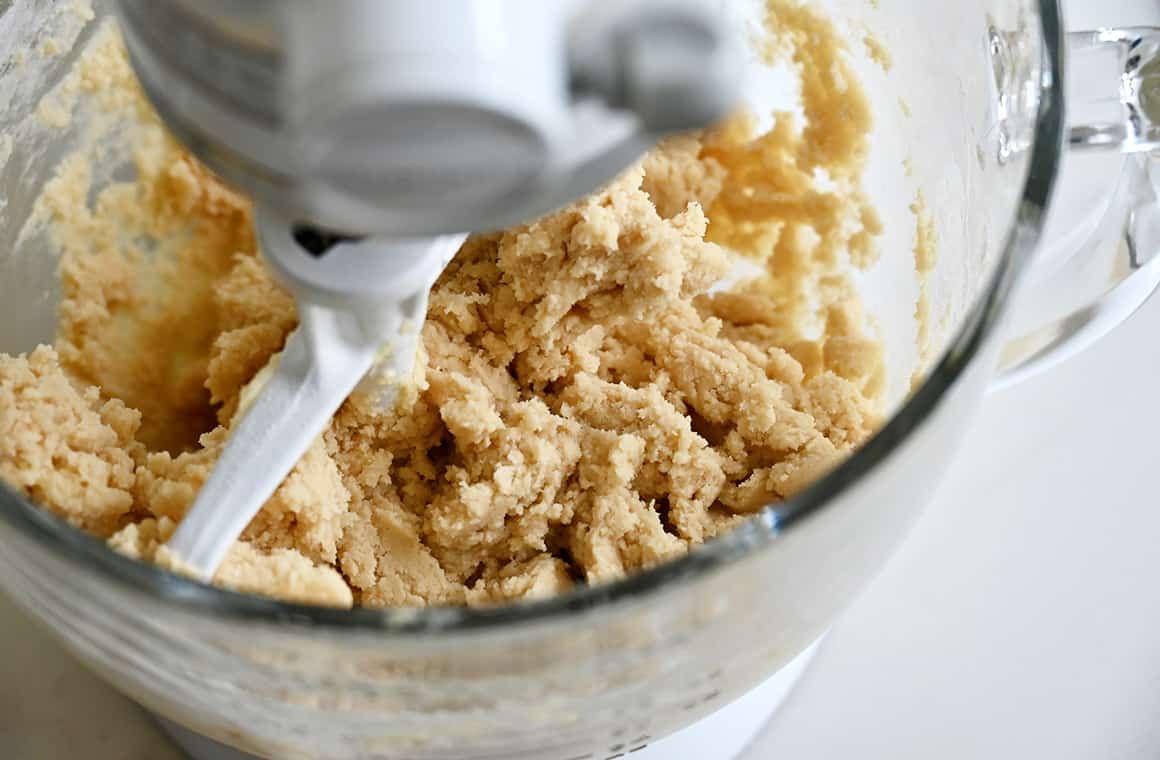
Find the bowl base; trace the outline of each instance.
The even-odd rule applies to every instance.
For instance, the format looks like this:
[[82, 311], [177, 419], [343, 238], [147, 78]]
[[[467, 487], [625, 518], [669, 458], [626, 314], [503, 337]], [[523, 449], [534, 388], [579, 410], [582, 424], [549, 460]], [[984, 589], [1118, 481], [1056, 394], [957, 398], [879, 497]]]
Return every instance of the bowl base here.
[[[611, 753], [609, 757], [626, 757], [631, 753], [632, 760], [701, 760], [708, 758], [727, 760], [738, 757], [764, 727], [789, 694], [815, 653], [819, 642], [815, 642], [772, 677], [737, 700], [689, 727], [643, 748], [628, 748], [621, 754]], [[155, 714], [154, 719], [177, 746], [193, 760], [259, 760], [255, 756], [224, 745], [176, 724]]]

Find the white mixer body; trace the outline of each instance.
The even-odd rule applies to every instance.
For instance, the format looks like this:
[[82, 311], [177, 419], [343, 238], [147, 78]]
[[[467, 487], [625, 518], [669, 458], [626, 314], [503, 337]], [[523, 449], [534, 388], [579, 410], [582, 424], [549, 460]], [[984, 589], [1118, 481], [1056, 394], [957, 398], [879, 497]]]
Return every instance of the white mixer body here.
[[720, 13], [707, 2], [626, 2], [601, 4], [529, 0], [497, 2], [453, 0], [345, 0], [323, 3], [296, 0], [120, 0], [119, 8], [131, 58], [145, 91], [171, 129], [211, 168], [286, 219], [350, 233], [398, 236], [432, 235], [501, 227], [548, 211], [608, 181], [665, 132], [705, 126], [737, 103], [740, 53]]

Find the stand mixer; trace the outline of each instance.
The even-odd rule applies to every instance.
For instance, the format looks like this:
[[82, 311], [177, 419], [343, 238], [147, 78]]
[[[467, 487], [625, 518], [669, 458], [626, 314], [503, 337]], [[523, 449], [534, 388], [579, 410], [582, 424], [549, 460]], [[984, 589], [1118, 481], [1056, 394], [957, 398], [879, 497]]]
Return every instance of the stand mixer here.
[[544, 213], [597, 188], [623, 170], [665, 134], [705, 126], [726, 114], [739, 99], [740, 52], [714, 3], [674, 0], [587, 3], [510, 0], [501, 3], [455, 0], [351, 0], [339, 3], [210, 0], [121, 0], [118, 5], [129, 56], [146, 94], [167, 126], [208, 167], [255, 199], [257, 233], [263, 258], [297, 302], [300, 324], [273, 365], [256, 379], [222, 456], [168, 546], [177, 561], [199, 579], [210, 579], [229, 548], [345, 400], [361, 383], [372, 403], [390, 412], [401, 381], [410, 374], [430, 287], [469, 232], [500, 228]]
[[[880, 431], [810, 488], [684, 556], [607, 584], [578, 584], [568, 595], [500, 606], [307, 607], [191, 581], [111, 550], [106, 542], [77, 530], [42, 505], [35, 495], [0, 484], [0, 588], [80, 661], [171, 726], [171, 731], [199, 759], [226, 755], [225, 745], [266, 757], [421, 757], [429, 760], [732, 757], [769, 715], [817, 641], [885, 564], [929, 502], [992, 377], [1003, 339], [1001, 318], [1032, 258], [1068, 135], [1113, 135], [1118, 115], [1134, 146], [1148, 127], [1136, 105], [1147, 92], [1154, 32], [1109, 30], [1071, 42], [1100, 46], [1114, 64], [1079, 94], [1064, 96], [1063, 33], [1056, 0], [779, 0], [786, 9], [815, 8], [849, 27], [842, 33], [875, 117], [862, 184], [882, 214], [881, 257], [856, 290], [882, 328], [892, 413]], [[690, 109], [685, 125], [726, 108], [732, 52], [753, 48], [707, 45], [686, 23], [661, 20], [666, 5], [552, 5], [555, 15], [530, 3], [317, 2], [315, 0], [54, 3], [16, 0], [0, 14], [0, 58], [14, 61], [0, 81], [6, 104], [0, 132], [11, 148], [0, 207], [0, 352], [21, 355], [58, 335], [64, 255], [41, 211], [45, 188], [60, 175], [61, 158], [95, 152], [93, 181], [73, 199], [81, 223], [103, 192], [132, 190], [135, 137], [99, 78], [72, 79], [67, 71], [103, 41], [111, 11], [122, 11], [137, 69], [169, 125], [212, 169], [255, 197], [259, 238], [273, 270], [298, 295], [301, 330], [247, 389], [248, 416], [227, 427], [236, 445], [218, 463], [228, 482], [228, 462], [235, 472], [218, 502], [202, 500], [185, 524], [207, 509], [230, 516], [258, 505], [262, 495], [250, 479], [293, 464], [295, 447], [328, 415], [324, 407], [364, 380], [352, 402], [390, 405], [428, 280], [461, 234], [518, 219], [598, 184], [658, 134], [679, 126], [662, 108]], [[930, 309], [946, 332], [931, 347], [938, 364], [915, 385], [917, 191], [924, 197], [941, 245], [929, 289]], [[1117, 271], [1117, 284], [1083, 322], [1099, 328], [1113, 310], [1123, 316], [1156, 286], [1152, 265]], [[778, 89], [802, 78], [765, 66], [763, 47], [746, 57], [745, 98], [762, 115], [784, 106]], [[150, 350], [136, 353], [135, 340], [117, 346], [133, 370], [163, 356], [172, 330], [175, 355], [186, 330], [207, 329], [182, 317], [159, 324]], [[1107, 261], [1102, 248], [1062, 250], [1057, 272], [1080, 275]], [[1111, 104], [1111, 117], [1071, 122], [1063, 118], [1088, 104]], [[891, 61], [873, 59], [863, 43], [868, 28], [890, 49]], [[1097, 215], [1134, 234], [1119, 200]], [[804, 21], [783, 31], [800, 34], [794, 51], [816, 52]], [[276, 431], [251, 451], [236, 444], [247, 430]], [[210, 526], [210, 547], [230, 542], [229, 528]], [[1059, 357], [1058, 341], [1020, 372]], [[116, 237], [120, 216], [101, 220], [101, 234]], [[211, 283], [191, 282], [199, 299], [216, 297]], [[681, 55], [649, 57], [639, 51], [681, 47]], [[1003, 530], [1002, 515], [980, 512], [988, 527]], [[701, 731], [710, 749], [697, 749], [685, 731]], [[222, 258], [236, 250], [233, 215]], [[425, 119], [426, 114], [464, 113], [462, 119]], [[834, 127], [841, 121], [843, 99], [833, 101]], [[1054, 278], [1033, 289], [1059, 293]], [[250, 230], [237, 230], [248, 257]], [[201, 377], [187, 382], [203, 400]], [[89, 250], [83, 233], [72, 255]]]

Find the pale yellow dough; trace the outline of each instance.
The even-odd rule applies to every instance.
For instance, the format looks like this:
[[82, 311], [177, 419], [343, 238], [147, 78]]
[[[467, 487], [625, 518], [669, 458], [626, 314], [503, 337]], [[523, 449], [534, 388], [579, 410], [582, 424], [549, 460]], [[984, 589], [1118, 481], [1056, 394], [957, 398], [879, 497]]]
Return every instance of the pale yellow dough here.
[[[876, 426], [883, 378], [880, 346], [867, 335], [846, 271], [873, 261], [879, 222], [859, 183], [870, 116], [832, 28], [802, 5], [771, 2], [771, 21], [788, 42], [780, 49], [804, 74], [805, 125], [777, 113], [773, 132], [758, 137], [743, 116], [703, 135], [674, 138], [606, 188], [532, 224], [468, 240], [435, 287], [423, 333], [415, 391], [403, 409], [388, 414], [351, 399], [249, 527], [214, 581], [241, 591], [330, 605], [482, 604], [554, 595], [580, 582], [605, 582], [685, 553], [766, 505], [799, 492], [867, 438]], [[105, 186], [90, 204], [92, 168], [86, 155], [68, 157], [42, 199], [42, 210], [61, 252], [63, 298], [57, 343], [22, 357], [0, 356], [0, 477], [66, 520], [105, 539], [118, 551], [181, 571], [163, 545], [223, 449], [243, 388], [277, 353], [296, 321], [293, 301], [273, 283], [255, 253], [248, 203], [195, 164], [143, 110], [135, 131], [137, 180]], [[106, 92], [133, 88], [116, 36], [109, 33], [82, 65], [84, 82]], [[764, 265], [769, 274], [712, 296], [708, 290], [729, 271], [731, 258], [720, 242]], [[814, 181], [819, 169], [830, 177], [825, 190]]]

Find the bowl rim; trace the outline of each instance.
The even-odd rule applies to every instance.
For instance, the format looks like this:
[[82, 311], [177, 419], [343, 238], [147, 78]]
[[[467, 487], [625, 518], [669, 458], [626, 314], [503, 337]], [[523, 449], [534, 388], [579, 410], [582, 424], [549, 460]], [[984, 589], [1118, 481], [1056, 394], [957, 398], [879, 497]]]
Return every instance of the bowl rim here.
[[1039, 238], [1063, 150], [1063, 36], [1059, 0], [1038, 0], [1040, 35], [1044, 53], [1040, 97], [1027, 176], [997, 264], [984, 291], [934, 368], [894, 415], [846, 460], [798, 495], [767, 508], [728, 533], [700, 545], [682, 557], [602, 585], [580, 585], [563, 594], [548, 599], [485, 607], [365, 608], [340, 609], [294, 603], [230, 591], [184, 577], [116, 553], [106, 543], [64, 522], [0, 481], [0, 522], [65, 558], [83, 572], [95, 574], [188, 612], [236, 620], [306, 626], [330, 633], [369, 631], [391, 635], [458, 633], [546, 622], [580, 612], [650, 598], [672, 589], [678, 580], [695, 579], [774, 546], [786, 530], [814, 515], [889, 457], [937, 408], [995, 331], [1016, 279], [1026, 265]]

